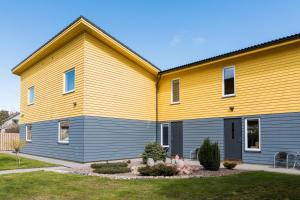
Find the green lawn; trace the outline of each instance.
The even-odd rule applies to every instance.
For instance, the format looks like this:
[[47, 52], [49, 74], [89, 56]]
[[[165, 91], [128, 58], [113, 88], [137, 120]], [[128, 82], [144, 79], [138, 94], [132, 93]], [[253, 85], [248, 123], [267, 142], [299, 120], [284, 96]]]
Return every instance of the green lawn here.
[[232, 200], [237, 199], [300, 199], [300, 176], [261, 172], [248, 172], [224, 177], [171, 180], [166, 179], [154, 180], [111, 180], [98, 177], [92, 177], [76, 175], [53, 173], [55, 172], [32, 172], [30, 173], [3, 175], [0, 176], [0, 199], [11, 200], [9, 199], [18, 200], [32, 199], [39, 200], [55, 200], [59, 199], [68, 200], [124, 199], [219, 199], [228, 199]]
[[[8, 170], [17, 169], [16, 156], [7, 154], [0, 153], [0, 170]], [[21, 164], [19, 168], [23, 168], [21, 169], [28, 168], [37, 168], [44, 167], [57, 166], [57, 165], [44, 162], [21, 157]]]

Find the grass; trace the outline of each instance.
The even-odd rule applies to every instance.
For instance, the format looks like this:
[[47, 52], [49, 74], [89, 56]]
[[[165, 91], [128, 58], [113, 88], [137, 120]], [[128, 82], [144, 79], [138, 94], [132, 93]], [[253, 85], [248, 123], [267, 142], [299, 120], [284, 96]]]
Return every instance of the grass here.
[[[16, 161], [16, 157], [17, 156], [8, 154], [0, 153], [0, 170], [9, 170], [18, 169]], [[23, 169], [28, 168], [39, 168], [44, 167], [57, 166], [57, 165], [40, 161], [30, 159], [22, 157], [21, 158], [21, 164], [19, 168]]]
[[33, 172], [29, 173], [4, 175], [0, 175], [0, 199], [12, 200], [23, 200], [27, 199], [40, 200], [56, 200], [60, 199], [67, 200], [79, 200], [83, 199], [87, 200], [108, 199], [198, 199], [228, 199], [232, 200], [239, 199], [287, 199], [285, 200], [299, 199], [300, 195], [300, 176], [275, 173], [259, 172], [249, 172], [228, 176], [218, 177], [171, 180], [172, 179], [138, 180], [112, 180], [98, 177], [94, 177], [66, 174], [62, 174], [51, 172]]

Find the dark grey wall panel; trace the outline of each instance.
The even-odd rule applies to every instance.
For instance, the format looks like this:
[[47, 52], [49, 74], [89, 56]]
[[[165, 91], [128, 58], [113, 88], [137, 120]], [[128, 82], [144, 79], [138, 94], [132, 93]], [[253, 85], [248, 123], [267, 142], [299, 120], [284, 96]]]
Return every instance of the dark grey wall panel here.
[[[58, 144], [58, 120], [54, 120], [34, 123], [32, 123], [32, 142], [27, 143], [25, 147], [22, 152], [34, 155], [38, 155], [42, 156], [74, 161], [83, 162], [83, 133], [84, 129], [83, 127], [84, 123], [83, 121], [84, 117], [77, 117], [73, 118], [69, 118], [70, 122], [70, 133], [69, 144]], [[25, 124], [21, 125], [20, 136], [25, 141]]]
[[110, 118], [98, 117], [86, 116], [84, 119], [84, 161], [88, 162], [100, 160], [110, 160], [139, 157], [143, 151], [144, 147], [147, 143], [155, 141], [156, 135], [156, 122], [137, 120], [122, 119]]
[[190, 151], [196, 148], [199, 148], [205, 138], [209, 137], [211, 141], [216, 142], [218, 142], [221, 153], [221, 159], [223, 159], [224, 155], [224, 131], [223, 133], [224, 127], [224, 123], [223, 118], [210, 118], [206, 119], [202, 119], [188, 120], [183, 121], [183, 135], [184, 145], [183, 143], [184, 157], [185, 157], [189, 158], [190, 154]]

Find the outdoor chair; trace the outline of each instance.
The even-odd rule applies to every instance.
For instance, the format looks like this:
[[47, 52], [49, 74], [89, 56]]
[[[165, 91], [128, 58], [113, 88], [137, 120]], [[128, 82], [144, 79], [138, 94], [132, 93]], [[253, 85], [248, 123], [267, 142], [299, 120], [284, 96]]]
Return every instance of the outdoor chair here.
[[286, 152], [276, 152], [274, 156], [274, 168], [276, 168], [276, 165], [286, 165], [286, 168], [288, 168], [289, 164], [289, 154]]

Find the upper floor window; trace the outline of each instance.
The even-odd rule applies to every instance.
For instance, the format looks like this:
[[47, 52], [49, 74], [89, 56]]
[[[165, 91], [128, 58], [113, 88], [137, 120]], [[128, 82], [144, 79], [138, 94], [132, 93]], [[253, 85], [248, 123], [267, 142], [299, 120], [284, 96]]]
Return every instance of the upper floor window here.
[[70, 70], [69, 70], [64, 73], [64, 93], [69, 93], [75, 91], [75, 70], [74, 68]]
[[26, 125], [26, 141], [30, 141], [28, 142], [32, 141], [32, 125], [28, 124], [30, 125]]
[[59, 122], [58, 137], [58, 142], [61, 143], [69, 143], [69, 122], [68, 120], [64, 120]]
[[28, 91], [28, 105], [30, 105], [34, 104], [35, 97], [35, 93], [34, 86], [33, 86], [29, 88]]
[[180, 80], [178, 79], [174, 79], [173, 81], [172, 79], [171, 88], [171, 103], [174, 104], [180, 103]]
[[225, 97], [234, 96], [235, 94], [235, 68], [234, 66], [232, 67], [225, 67], [223, 70], [223, 96]]

